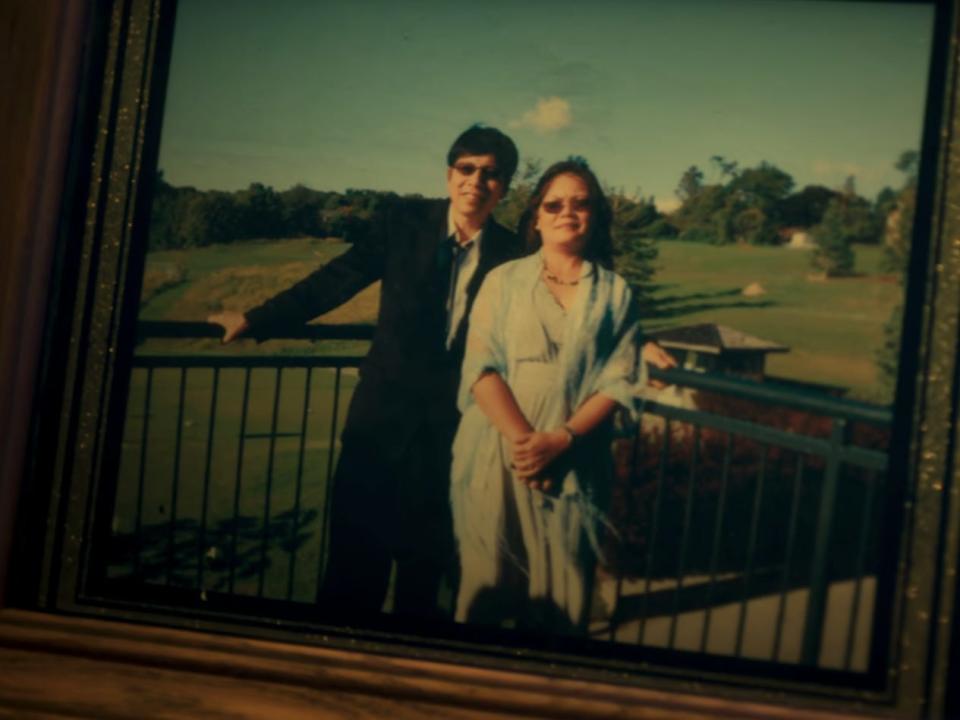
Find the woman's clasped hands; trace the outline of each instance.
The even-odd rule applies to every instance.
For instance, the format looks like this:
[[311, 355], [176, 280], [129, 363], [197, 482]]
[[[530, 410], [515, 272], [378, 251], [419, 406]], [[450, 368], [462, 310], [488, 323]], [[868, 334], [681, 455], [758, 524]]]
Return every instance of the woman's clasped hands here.
[[515, 477], [526, 484], [532, 489], [548, 491], [553, 484], [551, 478], [542, 476], [543, 471], [572, 445], [573, 437], [571, 433], [564, 429], [549, 431], [530, 431], [519, 436], [511, 442], [512, 466]]

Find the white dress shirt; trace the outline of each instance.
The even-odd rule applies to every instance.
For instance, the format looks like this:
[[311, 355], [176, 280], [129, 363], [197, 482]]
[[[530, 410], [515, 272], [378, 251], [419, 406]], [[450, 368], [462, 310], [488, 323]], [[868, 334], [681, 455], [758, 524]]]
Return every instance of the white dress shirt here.
[[457, 329], [464, 318], [467, 300], [466, 289], [478, 266], [483, 229], [479, 230], [465, 242], [461, 242], [457, 226], [454, 221], [452, 205], [448, 209], [447, 238], [453, 238], [460, 249], [453, 256], [450, 269], [451, 275], [448, 296], [446, 300], [447, 320], [446, 347], [449, 349], [454, 339]]

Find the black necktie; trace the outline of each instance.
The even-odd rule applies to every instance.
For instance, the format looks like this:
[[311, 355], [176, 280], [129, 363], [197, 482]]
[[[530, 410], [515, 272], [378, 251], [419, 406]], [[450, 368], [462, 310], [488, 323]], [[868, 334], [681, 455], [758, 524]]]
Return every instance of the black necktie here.
[[436, 262], [437, 260], [437, 276], [444, 288], [449, 284], [451, 267], [454, 259], [458, 251], [459, 246], [453, 235], [442, 240], [437, 249]]
[[444, 316], [447, 320], [444, 324], [445, 331], [444, 340], [449, 327], [453, 310], [453, 295], [456, 291], [456, 281], [459, 269], [459, 258], [470, 246], [461, 246], [456, 240], [455, 236], [450, 236], [440, 243], [437, 254], [438, 284], [440, 291], [439, 296], [444, 299]]
[[459, 267], [459, 257], [469, 249], [469, 243], [465, 246], [460, 245], [452, 235], [439, 244], [437, 255], [437, 264], [439, 284], [446, 291], [442, 294], [449, 301], [450, 293], [454, 291], [456, 284], [455, 280]]

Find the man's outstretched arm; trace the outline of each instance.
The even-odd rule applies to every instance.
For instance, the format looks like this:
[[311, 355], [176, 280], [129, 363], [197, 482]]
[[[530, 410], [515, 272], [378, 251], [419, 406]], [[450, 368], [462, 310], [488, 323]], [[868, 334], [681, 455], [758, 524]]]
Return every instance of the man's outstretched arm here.
[[363, 289], [382, 277], [384, 265], [386, 216], [388, 212], [385, 208], [376, 215], [366, 231], [361, 234], [347, 251], [294, 285], [258, 306], [244, 312], [228, 311], [212, 314], [207, 318], [208, 322], [221, 325], [224, 329], [223, 342], [227, 343], [244, 334], [260, 339], [273, 333], [279, 328], [297, 328], [312, 319], [341, 305]]

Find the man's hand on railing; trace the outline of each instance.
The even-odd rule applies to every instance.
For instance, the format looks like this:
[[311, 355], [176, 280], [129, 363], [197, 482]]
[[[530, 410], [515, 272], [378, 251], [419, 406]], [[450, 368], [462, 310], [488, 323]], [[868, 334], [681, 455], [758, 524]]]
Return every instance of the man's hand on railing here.
[[[677, 367], [677, 363], [674, 357], [655, 342], [649, 341], [644, 344], [641, 354], [642, 361], [650, 364], [662, 370], [667, 370]], [[661, 389], [667, 386], [665, 382], [658, 380], [651, 379], [647, 384], [656, 389]]]
[[224, 312], [212, 314], [206, 318], [208, 323], [221, 325], [224, 329], [224, 334], [221, 341], [224, 344], [230, 343], [248, 329], [249, 325], [244, 315], [235, 311], [224, 311]]

